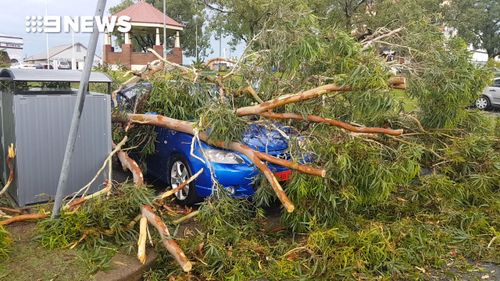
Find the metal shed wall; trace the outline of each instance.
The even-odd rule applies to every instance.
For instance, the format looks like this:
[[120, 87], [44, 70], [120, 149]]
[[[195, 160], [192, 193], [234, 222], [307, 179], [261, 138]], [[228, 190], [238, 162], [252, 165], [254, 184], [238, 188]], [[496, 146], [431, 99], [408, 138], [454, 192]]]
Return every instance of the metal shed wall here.
[[[52, 199], [55, 195], [70, 126], [71, 117], [76, 98], [76, 94], [69, 95], [4, 95], [4, 97], [13, 98], [13, 114], [9, 115], [8, 108], [9, 104], [4, 101], [2, 122], [5, 136], [3, 146], [6, 150], [10, 142], [15, 143], [17, 152], [16, 159], [16, 180], [14, 186], [10, 191], [20, 206]], [[111, 112], [109, 95], [98, 94], [94, 95], [87, 95], [85, 103], [68, 182], [66, 196], [78, 190], [92, 179], [111, 150]], [[95, 191], [104, 181], [105, 175], [102, 173], [90, 191]], [[15, 133], [5, 128], [8, 123], [15, 124], [14, 129]], [[4, 170], [4, 179], [8, 172]], [[13, 119], [11, 123], [9, 119]]]

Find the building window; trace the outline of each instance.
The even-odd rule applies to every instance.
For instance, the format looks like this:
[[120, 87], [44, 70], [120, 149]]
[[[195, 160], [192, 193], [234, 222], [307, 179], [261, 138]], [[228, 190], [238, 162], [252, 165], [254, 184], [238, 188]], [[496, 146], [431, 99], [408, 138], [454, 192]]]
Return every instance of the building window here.
[[77, 44], [79, 45], [76, 45], [76, 52], [81, 52], [81, 45]]

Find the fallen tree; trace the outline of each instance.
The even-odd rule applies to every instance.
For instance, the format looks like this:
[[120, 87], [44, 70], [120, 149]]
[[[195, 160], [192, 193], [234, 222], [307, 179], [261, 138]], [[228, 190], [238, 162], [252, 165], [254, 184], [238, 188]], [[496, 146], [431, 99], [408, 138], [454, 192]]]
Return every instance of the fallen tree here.
[[[326, 172], [320, 169], [310, 167], [296, 163], [292, 163], [286, 160], [281, 159], [255, 151], [240, 143], [231, 143], [227, 144], [223, 142], [213, 142], [212, 144], [221, 148], [227, 149], [239, 152], [247, 156], [261, 171], [271, 184], [278, 197], [288, 212], [293, 212], [294, 208], [293, 203], [289, 200], [280, 184], [272, 172], [262, 160], [268, 161], [277, 164], [306, 173], [315, 175], [324, 176]], [[193, 135], [195, 135], [194, 123], [178, 120], [159, 115], [145, 114], [130, 114], [129, 117], [130, 122], [143, 125], [152, 125], [171, 129]], [[204, 133], [199, 133], [198, 135], [201, 140], [209, 142], [208, 136]]]
[[[490, 137], [492, 127], [479, 114], [466, 112], [461, 103], [450, 97], [449, 104], [439, 104], [440, 98], [460, 94], [456, 89], [472, 92], [482, 73], [469, 66], [465, 55], [440, 50], [449, 43], [439, 42], [427, 53], [439, 55], [416, 59], [419, 63], [440, 62], [439, 67], [413, 78], [408, 88], [416, 98], [441, 93], [423, 105], [427, 114], [442, 108], [424, 122], [408, 122], [407, 114], [394, 101], [395, 89], [407, 89], [405, 78], [390, 78], [387, 65], [370, 48], [366, 49], [341, 32], [311, 31], [314, 21], [300, 28], [307, 17], [302, 17], [290, 27], [273, 26], [265, 41], [258, 44], [268, 49], [244, 55], [229, 74], [206, 77], [198, 70], [164, 62], [168, 66], [162, 75], [142, 76], [157, 85], [141, 111], [158, 114], [124, 114], [115, 116], [114, 121], [122, 123], [120, 134], [146, 133], [141, 128], [157, 126], [183, 132], [217, 147], [239, 152], [247, 156], [262, 173], [264, 180], [257, 179], [255, 199], [257, 211], [244, 200], [236, 200], [225, 195], [209, 197], [199, 209], [174, 220], [161, 216], [162, 207], [171, 217], [180, 215], [158, 203], [158, 196], [149, 195], [148, 200], [138, 200], [139, 195], [147, 192], [139, 165], [122, 150], [118, 155], [123, 167], [132, 173], [136, 187], [119, 190], [104, 200], [88, 200], [74, 213], [85, 218], [92, 228], [85, 231], [67, 225], [45, 226], [59, 235], [61, 230], [72, 229], [70, 241], [83, 242], [98, 238], [102, 240], [126, 236], [138, 246], [138, 258], [142, 263], [146, 257], [147, 223], [156, 227], [163, 246], [176, 262], [164, 262], [154, 269], [161, 277], [197, 278], [205, 280], [302, 279], [308, 280], [344, 278], [367, 279], [417, 279], [429, 276], [420, 274], [444, 267], [443, 262], [459, 256], [465, 258], [496, 258], [497, 247], [498, 188], [499, 184], [498, 145]], [[270, 120], [281, 120], [288, 125], [296, 126], [306, 138], [299, 141], [288, 135], [290, 153], [297, 153], [299, 145], [316, 154], [315, 167], [277, 158], [243, 145], [241, 138], [242, 128], [252, 122], [273, 126]], [[268, 227], [259, 207], [278, 197], [286, 210], [280, 219], [285, 224]], [[186, 238], [171, 236], [166, 224], [179, 224], [193, 217], [202, 227], [185, 231]], [[284, 191], [266, 162], [296, 170]], [[159, 196], [166, 198], [196, 179], [200, 171], [187, 181]], [[199, 86], [198, 82], [212, 83], [208, 90]], [[127, 232], [139, 223], [139, 234]], [[136, 194], [121, 199], [121, 192]], [[301, 239], [296, 239], [290, 232], [300, 232]], [[155, 138], [153, 130], [149, 130], [146, 137]], [[456, 62], [462, 63], [464, 69], [457, 69]], [[373, 46], [382, 38], [374, 36]], [[108, 201], [118, 201], [110, 209]], [[112, 224], [107, 219], [109, 214], [113, 214]], [[114, 216], [126, 210], [126, 216]], [[472, 129], [471, 124], [485, 124]]]
[[[295, 208], [294, 204], [290, 201], [279, 182], [271, 171], [263, 161], [265, 161], [296, 170], [303, 173], [324, 177], [327, 174], [325, 170], [319, 169], [277, 158], [261, 152], [256, 151], [240, 143], [211, 140], [207, 134], [203, 132], [198, 132], [195, 127], [195, 123], [166, 117], [165, 116], [149, 114], [129, 114], [126, 120], [115, 118], [115, 121], [119, 121], [126, 124], [132, 123], [144, 125], [150, 125], [162, 127], [189, 134], [198, 137], [202, 140], [218, 147], [239, 152], [247, 156], [256, 166], [266, 178], [280, 201], [288, 212], [292, 212]], [[340, 87], [334, 84], [329, 84], [295, 94], [281, 96], [272, 100], [252, 106], [239, 108], [234, 112], [238, 116], [252, 115], [259, 114], [264, 117], [279, 119], [288, 119], [305, 120], [333, 125], [355, 132], [370, 133], [379, 133], [393, 135], [401, 135], [403, 131], [380, 128], [362, 128], [353, 126], [344, 122], [312, 115], [305, 117], [295, 114], [280, 114], [269, 112], [271, 110], [281, 106], [310, 100], [332, 92], [352, 91], [351, 87]], [[405, 84], [405, 79], [398, 78], [390, 81], [389, 86], [395, 85], [400, 86]]]
[[[162, 243], [179, 264], [185, 272], [189, 272], [193, 266], [177, 243], [172, 239], [167, 227], [161, 218], [155, 214], [151, 205], [145, 205], [141, 207], [141, 216], [140, 234], [138, 238], [138, 258], [142, 264], [146, 259], [146, 251], [145, 246], [146, 236], [145, 232], [144, 219], [156, 228], [160, 236]], [[130, 170], [133, 174], [135, 178], [142, 178], [142, 171], [134, 160], [128, 156], [127, 152], [119, 151], [119, 155], [123, 155], [119, 159], [123, 167], [136, 167]], [[178, 185], [183, 188], [198, 176], [201, 174], [202, 170], [186, 181]], [[176, 192], [174, 190], [170, 190], [154, 199], [164, 199]], [[136, 188], [144, 188], [143, 182], [135, 183]]]

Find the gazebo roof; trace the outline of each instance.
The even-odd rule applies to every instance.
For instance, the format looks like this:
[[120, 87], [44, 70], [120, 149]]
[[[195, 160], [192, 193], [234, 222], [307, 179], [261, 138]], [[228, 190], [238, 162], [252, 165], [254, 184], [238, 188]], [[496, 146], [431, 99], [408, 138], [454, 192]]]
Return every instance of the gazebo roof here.
[[[129, 16], [131, 19], [131, 23], [139, 25], [142, 24], [150, 25], [151, 24], [159, 24], [163, 25], [164, 21], [164, 14], [159, 10], [152, 5], [143, 1], [141, 1], [113, 15], [118, 17], [123, 16]], [[171, 18], [167, 15], [165, 19], [166, 26], [167, 25], [183, 28], [185, 26], [177, 22]]]

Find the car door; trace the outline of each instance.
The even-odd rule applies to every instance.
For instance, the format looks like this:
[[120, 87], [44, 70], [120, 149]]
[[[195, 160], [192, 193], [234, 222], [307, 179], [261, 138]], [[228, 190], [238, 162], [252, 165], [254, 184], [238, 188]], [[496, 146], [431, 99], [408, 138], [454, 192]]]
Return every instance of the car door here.
[[169, 133], [169, 129], [157, 127], [155, 129], [157, 135], [156, 139], [155, 148], [155, 152], [147, 157], [147, 170], [148, 174], [154, 177], [165, 181], [165, 174], [166, 164], [168, 160], [164, 156], [169, 154], [169, 148], [170, 150], [169, 143], [170, 139]]
[[492, 102], [492, 103], [496, 105], [500, 105], [500, 78], [496, 78], [494, 81], [492, 86], [488, 88], [487, 92], [488, 91], [491, 95], [493, 99]]

